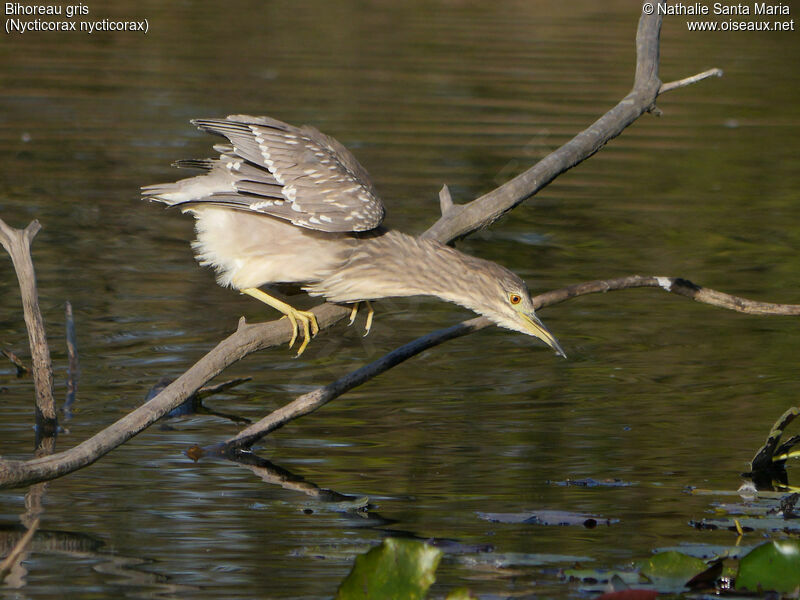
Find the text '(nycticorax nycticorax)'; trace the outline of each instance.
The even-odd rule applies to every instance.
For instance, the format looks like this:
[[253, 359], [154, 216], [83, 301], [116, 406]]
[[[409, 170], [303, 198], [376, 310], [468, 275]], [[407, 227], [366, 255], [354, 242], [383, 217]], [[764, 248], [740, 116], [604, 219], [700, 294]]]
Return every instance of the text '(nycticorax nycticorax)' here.
[[369, 305], [367, 331], [372, 319], [371, 299], [429, 295], [467, 307], [504, 327], [537, 337], [564, 357], [560, 344], [537, 317], [525, 283], [512, 272], [492, 262], [470, 256], [437, 242], [381, 227], [385, 211], [365, 169], [344, 146], [310, 126], [295, 127], [271, 118], [233, 115], [223, 119], [199, 119], [191, 122], [202, 130], [227, 138], [228, 143], [213, 146], [220, 158], [177, 161], [174, 166], [203, 169], [205, 173], [179, 182], [142, 187], [143, 196], [195, 215], [197, 239], [193, 244], [199, 263], [216, 269], [218, 282], [252, 296], [281, 311], [293, 325], [292, 346], [298, 335], [298, 323], [302, 325], [304, 336], [298, 356], [319, 328], [313, 313], [296, 309], [258, 288], [272, 284], [298, 284], [312, 296], [321, 296], [334, 303], [353, 303], [352, 321], [359, 302]]

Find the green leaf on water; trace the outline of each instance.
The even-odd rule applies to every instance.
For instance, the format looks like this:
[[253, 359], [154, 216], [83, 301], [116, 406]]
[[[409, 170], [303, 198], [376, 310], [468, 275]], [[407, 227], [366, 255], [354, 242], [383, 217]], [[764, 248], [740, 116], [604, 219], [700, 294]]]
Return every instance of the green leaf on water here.
[[684, 589], [687, 582], [700, 573], [706, 570], [708, 566], [705, 561], [676, 551], [669, 551], [656, 554], [648, 559], [640, 561], [636, 565], [642, 575], [646, 576], [660, 592], [679, 591]]
[[791, 593], [800, 587], [800, 540], [779, 540], [765, 543], [757, 547], [740, 560], [738, 572], [735, 583], [737, 591], [745, 589], [754, 592], [761, 592], [772, 591], [784, 593]]
[[415, 540], [386, 538], [381, 545], [357, 557], [353, 568], [338, 589], [336, 600], [396, 599], [421, 600], [435, 580], [435, 572], [442, 554], [439, 549]]

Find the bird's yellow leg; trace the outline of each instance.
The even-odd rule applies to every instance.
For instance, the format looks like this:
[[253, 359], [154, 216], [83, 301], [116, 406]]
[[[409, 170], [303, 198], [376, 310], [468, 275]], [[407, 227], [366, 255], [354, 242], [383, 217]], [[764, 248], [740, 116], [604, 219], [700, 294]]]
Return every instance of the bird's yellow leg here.
[[348, 326], [351, 326], [355, 320], [355, 319], [357, 315], [360, 304], [360, 302], [355, 302], [352, 307]]
[[293, 329], [293, 333], [289, 346], [292, 347], [297, 338], [298, 332], [298, 321], [303, 324], [304, 339], [298, 350], [297, 357], [302, 354], [309, 342], [312, 336], [316, 334], [319, 330], [315, 315], [311, 312], [298, 310], [288, 304], [269, 295], [257, 288], [249, 288], [241, 290], [241, 292], [249, 295], [283, 313], [290, 322]]
[[365, 301], [365, 302], [369, 311], [366, 320], [364, 337], [366, 337], [370, 332], [373, 321], [374, 314], [374, 310], [369, 300]]

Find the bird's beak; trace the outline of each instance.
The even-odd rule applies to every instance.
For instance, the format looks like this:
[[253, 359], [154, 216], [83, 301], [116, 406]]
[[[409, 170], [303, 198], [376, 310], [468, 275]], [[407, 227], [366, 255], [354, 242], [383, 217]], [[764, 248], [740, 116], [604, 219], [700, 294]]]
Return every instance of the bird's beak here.
[[542, 340], [555, 351], [557, 355], [567, 358], [565, 353], [557, 340], [549, 331], [537, 316], [532, 312], [520, 312], [525, 327], [530, 334]]

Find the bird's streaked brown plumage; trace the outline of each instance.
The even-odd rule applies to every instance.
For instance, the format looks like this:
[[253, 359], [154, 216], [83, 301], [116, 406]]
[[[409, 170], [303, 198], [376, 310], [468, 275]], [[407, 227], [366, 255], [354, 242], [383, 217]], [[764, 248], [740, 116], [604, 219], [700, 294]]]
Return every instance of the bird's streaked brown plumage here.
[[241, 290], [283, 311], [294, 325], [296, 338], [299, 320], [303, 326], [305, 338], [299, 350], [303, 351], [317, 325], [311, 312], [298, 311], [257, 289], [262, 286], [281, 283], [298, 283], [309, 293], [334, 302], [352, 303], [396, 296], [432, 295], [474, 310], [504, 327], [538, 337], [563, 356], [563, 351], [535, 314], [527, 288], [519, 277], [496, 263], [466, 255], [448, 246], [381, 227], [385, 210], [366, 171], [343, 145], [311, 127], [294, 127], [271, 118], [235, 115], [222, 119], [200, 119], [192, 122], [201, 129], [225, 137], [228, 143], [215, 145], [219, 158], [179, 161], [176, 166], [202, 169], [206, 173], [188, 179], [141, 188], [145, 197], [195, 214], [197, 239], [193, 244], [198, 261], [217, 270], [219, 284]]

